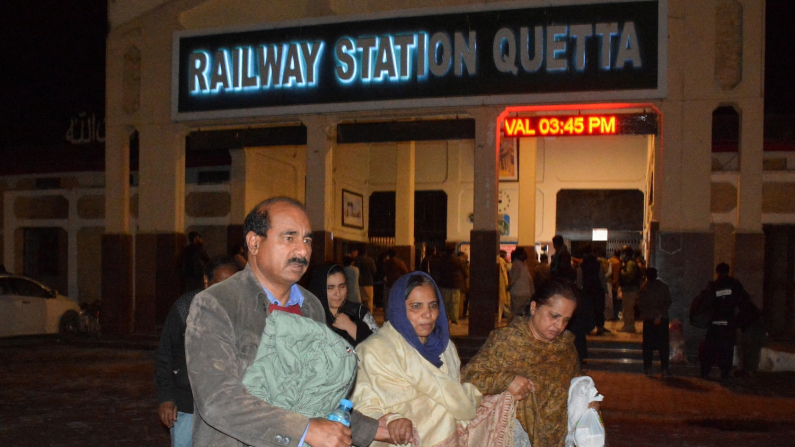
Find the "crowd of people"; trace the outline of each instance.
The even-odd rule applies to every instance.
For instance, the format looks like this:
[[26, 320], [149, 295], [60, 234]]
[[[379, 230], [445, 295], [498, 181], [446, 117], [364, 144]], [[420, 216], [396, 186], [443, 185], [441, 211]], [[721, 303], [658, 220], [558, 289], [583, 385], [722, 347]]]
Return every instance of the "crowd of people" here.
[[[393, 248], [377, 264], [362, 247], [345, 255], [342, 264], [324, 264], [313, 267], [307, 289], [298, 284], [308, 269], [312, 246], [312, 231], [304, 206], [289, 198], [271, 198], [259, 204], [245, 217], [245, 247], [237, 253], [246, 263], [230, 257], [215, 258], [192, 271], [202, 273], [203, 281], [176, 301], [169, 315], [157, 353], [156, 378], [161, 422], [172, 430], [173, 446], [378, 446], [410, 444], [416, 446], [563, 446], [569, 429], [567, 406], [570, 382], [581, 374], [582, 342], [587, 332], [605, 333], [606, 308], [616, 312], [616, 285], [623, 305], [624, 330], [634, 332], [635, 300], [644, 323], [644, 367], [649, 374], [653, 348], [667, 361], [668, 311], [671, 300], [667, 285], [626, 247], [609, 260], [582, 246], [582, 258], [573, 258], [559, 235], [553, 241], [555, 252], [550, 262], [532, 263], [525, 249], [516, 248], [509, 264], [505, 253], [500, 255], [500, 319], [504, 312], [510, 321], [494, 330], [480, 350], [463, 369], [454, 344], [450, 341], [450, 328], [466, 314], [469, 270], [467, 255], [448, 245], [443, 253], [430, 249], [417, 270], [411, 273]], [[723, 369], [727, 347], [721, 332], [736, 322], [711, 319], [704, 359], [718, 358]], [[324, 418], [344, 397], [353, 400], [350, 426]], [[739, 307], [746, 304], [737, 284], [720, 277], [711, 286], [721, 298], [729, 289]], [[182, 261], [186, 266], [201, 257], [201, 236], [195, 235]], [[384, 324], [379, 327], [372, 313], [378, 304], [385, 308]], [[379, 304], [373, 289], [382, 280], [384, 294]], [[728, 315], [728, 306], [717, 306]]]

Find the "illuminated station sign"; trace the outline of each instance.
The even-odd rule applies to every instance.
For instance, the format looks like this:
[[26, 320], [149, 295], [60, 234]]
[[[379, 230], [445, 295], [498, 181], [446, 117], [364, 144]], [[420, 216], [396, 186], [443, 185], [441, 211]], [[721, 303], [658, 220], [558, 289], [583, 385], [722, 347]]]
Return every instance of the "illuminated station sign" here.
[[638, 134], [657, 134], [657, 118], [655, 114], [592, 114], [590, 115], [521, 116], [505, 118], [503, 122], [503, 136], [507, 138], [522, 137], [539, 137], [617, 135]]
[[454, 99], [456, 104], [477, 103], [485, 97], [630, 90], [659, 93], [659, 7], [658, 1], [607, 1], [603, 3], [533, 7], [408, 16], [346, 22], [304, 23], [295, 26], [224, 32], [182, 31], [175, 33], [173, 80], [175, 119], [230, 115], [223, 112], [240, 111], [232, 116], [276, 114], [279, 108], [317, 105], [412, 100], [411, 106], [438, 106], [442, 100]]

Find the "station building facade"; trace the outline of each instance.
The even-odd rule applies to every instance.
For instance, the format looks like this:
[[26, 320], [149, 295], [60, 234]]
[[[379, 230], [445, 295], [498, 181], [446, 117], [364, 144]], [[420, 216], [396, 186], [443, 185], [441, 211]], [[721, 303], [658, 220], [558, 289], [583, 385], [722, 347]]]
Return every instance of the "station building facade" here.
[[[412, 264], [424, 244], [454, 243], [471, 254], [471, 336], [485, 336], [494, 326], [498, 284], [496, 259], [500, 246], [546, 250], [554, 234], [562, 234], [574, 249], [605, 228], [608, 235], [593, 243], [608, 251], [626, 243], [636, 246], [671, 287], [674, 303], [671, 317], [686, 321], [689, 302], [712, 276], [717, 262], [728, 262], [766, 313], [769, 325], [784, 334], [795, 326], [792, 299], [775, 275], [786, 276], [791, 266], [771, 266], [766, 254], [787, 249], [795, 214], [789, 192], [795, 184], [795, 156], [763, 150], [764, 3], [736, 0], [441, 2], [395, 1], [150, 1], [110, 3], [107, 51], [106, 154], [101, 210], [101, 273], [93, 284], [103, 299], [103, 329], [113, 334], [153, 333], [179, 290], [175, 261], [191, 228], [204, 232], [219, 253], [241, 241], [244, 215], [263, 198], [284, 194], [305, 203], [315, 232], [312, 263], [340, 259], [347, 246], [370, 242], [393, 245]], [[727, 117], [737, 137], [735, 150], [714, 152], [713, 128]], [[21, 226], [8, 218], [9, 197], [6, 193], [5, 260], [16, 258], [8, 237]], [[775, 236], [766, 238], [763, 225], [770, 225]]]

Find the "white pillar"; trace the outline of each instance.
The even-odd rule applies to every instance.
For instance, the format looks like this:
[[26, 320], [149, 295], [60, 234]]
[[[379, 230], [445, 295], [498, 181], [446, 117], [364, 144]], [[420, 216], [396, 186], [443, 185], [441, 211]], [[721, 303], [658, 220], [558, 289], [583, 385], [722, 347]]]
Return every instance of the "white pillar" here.
[[184, 209], [185, 201], [185, 132], [180, 127], [172, 125], [149, 125], [142, 128], [140, 134], [139, 187], [139, 210], [138, 219], [139, 233], [182, 233], [185, 229]]
[[536, 241], [536, 163], [538, 140], [537, 138], [524, 138], [519, 141], [519, 183], [520, 187], [519, 194], [519, 212], [518, 245], [523, 246], [534, 246]]
[[396, 188], [395, 238], [395, 246], [414, 246], [414, 230], [415, 154], [415, 142], [413, 141], [407, 144], [403, 143], [397, 145]]
[[738, 180], [737, 221], [735, 227], [736, 232], [751, 233], [762, 233], [762, 191], [763, 183], [762, 179], [763, 169], [763, 126], [759, 125], [764, 122], [764, 106], [763, 97], [746, 99], [741, 103], [740, 118], [740, 136], [739, 155], [740, 159]]
[[336, 124], [331, 118], [324, 115], [310, 115], [300, 117], [307, 129], [306, 187], [306, 194], [305, 204], [312, 226], [313, 231], [331, 231], [333, 224], [334, 208], [333, 165], [333, 147], [335, 146]]

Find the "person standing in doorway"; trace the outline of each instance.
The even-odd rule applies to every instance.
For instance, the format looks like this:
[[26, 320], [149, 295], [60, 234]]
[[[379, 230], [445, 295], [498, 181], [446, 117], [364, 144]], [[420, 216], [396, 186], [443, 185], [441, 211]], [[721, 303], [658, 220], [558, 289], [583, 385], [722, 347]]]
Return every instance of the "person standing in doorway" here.
[[576, 273], [572, 265], [572, 258], [567, 246], [565, 245], [563, 237], [560, 235], [555, 235], [552, 240], [555, 251], [553, 255], [550, 267], [550, 273], [553, 280], [569, 282], [568, 283], [573, 285], [576, 281]]
[[358, 284], [359, 284], [360, 269], [354, 265], [354, 258], [348, 255], [343, 257], [343, 268], [347, 283], [347, 301], [361, 305], [361, 301]]
[[543, 283], [551, 279], [551, 275], [550, 270], [550, 266], [548, 262], [548, 255], [545, 253], [540, 255], [540, 260], [538, 264], [534, 267], [533, 278], [533, 282], [535, 287], [539, 287]]
[[[508, 264], [506, 258], [508, 253], [504, 250], [500, 250], [497, 260], [499, 272], [499, 301], [497, 319], [497, 326], [500, 326], [503, 314], [511, 311], [506, 307], [510, 306], [510, 294], [508, 290], [510, 283], [508, 269]], [[512, 315], [508, 315], [509, 319]]]
[[671, 375], [668, 367], [669, 359], [669, 322], [668, 311], [672, 302], [669, 288], [666, 283], [658, 279], [658, 271], [654, 268], [648, 268], [646, 272], [646, 281], [638, 293], [638, 306], [640, 310], [640, 317], [643, 321], [643, 340], [642, 347], [643, 353], [644, 371], [647, 376], [651, 376], [652, 359], [654, 350], [658, 350], [661, 364], [661, 373], [664, 378]]
[[195, 231], [191, 231], [188, 235], [189, 245], [185, 247], [181, 256], [181, 275], [184, 282], [184, 292], [205, 288], [205, 270], [209, 261], [209, 257], [203, 246], [203, 240], [200, 234]]
[[520, 315], [529, 303], [535, 291], [527, 264], [528, 257], [524, 248], [518, 247], [511, 253], [511, 269], [509, 275], [509, 290], [511, 298], [511, 312], [514, 317]]
[[[385, 275], [384, 284], [384, 294], [383, 298], [384, 302], [384, 309], [388, 309], [388, 301], [393, 283], [409, 271], [404, 261], [397, 256], [397, 251], [393, 248], [387, 249], [387, 257], [381, 265]], [[385, 322], [386, 320], [386, 313], [385, 315]]]
[[609, 274], [610, 272], [609, 280], [613, 311], [611, 321], [620, 321], [620, 313], [622, 310], [622, 301], [619, 295], [622, 262], [621, 257], [621, 250], [615, 250], [612, 257], [608, 260], [609, 264]]
[[464, 286], [461, 290], [461, 296], [462, 306], [461, 317], [466, 319], [468, 314], [469, 300], [469, 290], [470, 282], [469, 278], [470, 274], [470, 269], [467, 252], [459, 251], [457, 254], [460, 263], [465, 277], [464, 280]]
[[[581, 250], [583, 257], [580, 266], [580, 270], [582, 274], [582, 290], [585, 307], [590, 307], [593, 313], [592, 320], [597, 330], [596, 335], [601, 335], [606, 331], [610, 332], [604, 328], [605, 318], [604, 314], [605, 304], [605, 273], [602, 269], [601, 264], [593, 252], [593, 247], [589, 244], [585, 244]], [[577, 312], [581, 311], [579, 305]]]
[[460, 300], [460, 291], [463, 286], [464, 280], [464, 276], [463, 269], [458, 258], [455, 254], [455, 246], [451, 244], [447, 244], [444, 254], [441, 257], [439, 265], [439, 279], [438, 283], [447, 313], [447, 317], [453, 326], [458, 324]]
[[639, 288], [642, 281], [641, 273], [635, 261], [633, 248], [629, 246], [625, 245], [622, 250], [623, 258], [623, 264], [621, 272], [621, 290], [623, 297], [623, 323], [621, 332], [636, 333], [635, 322], [635, 312], [634, 310]]
[[366, 306], [369, 312], [372, 314], [374, 307], [374, 276], [377, 270], [374, 259], [369, 256], [367, 247], [365, 246], [359, 250], [359, 256], [354, 260], [355, 264], [359, 269], [359, 282], [360, 294], [362, 305]]

